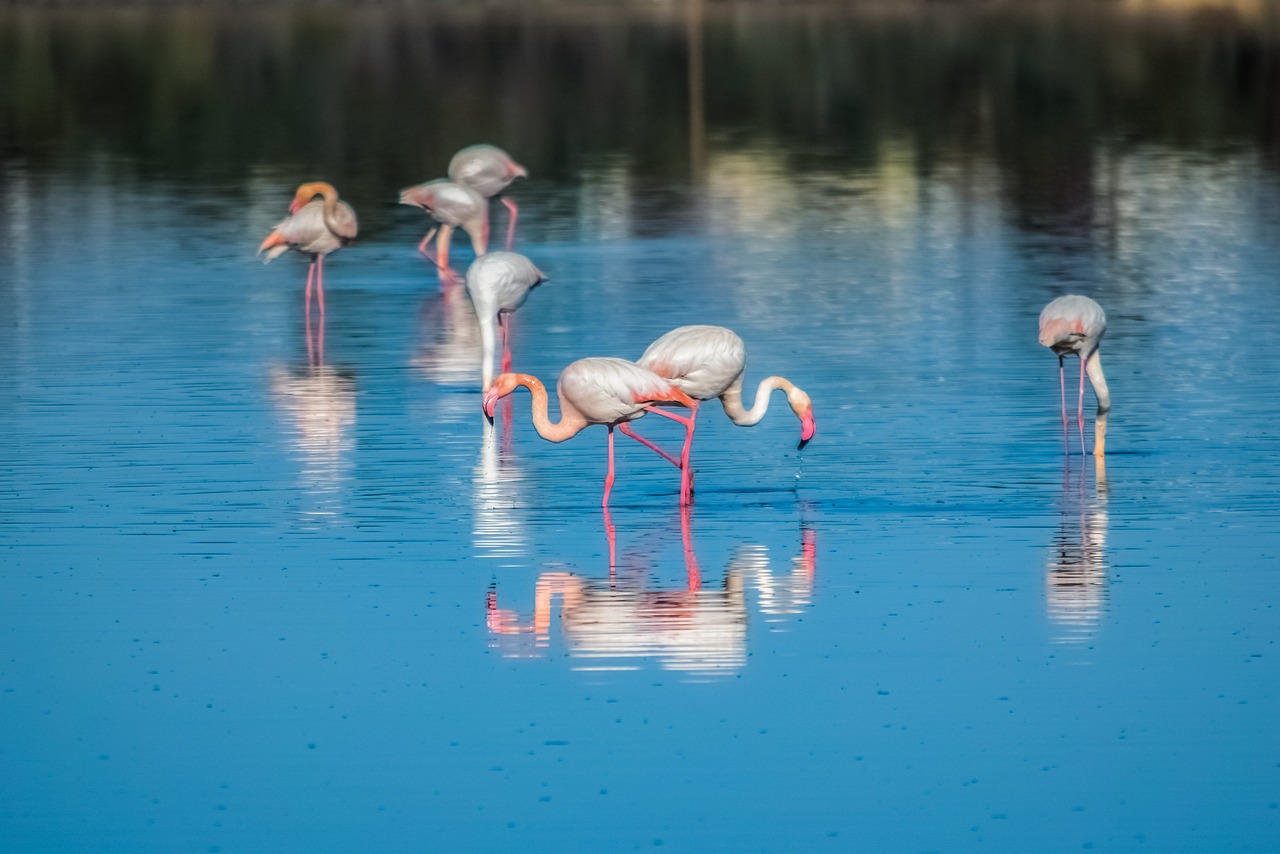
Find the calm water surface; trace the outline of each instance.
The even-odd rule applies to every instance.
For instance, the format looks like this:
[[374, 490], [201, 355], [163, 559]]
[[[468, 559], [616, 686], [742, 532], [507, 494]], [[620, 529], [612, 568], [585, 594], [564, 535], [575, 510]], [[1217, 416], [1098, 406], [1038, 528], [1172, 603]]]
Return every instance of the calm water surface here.
[[[111, 19], [98, 40], [88, 20], [33, 13], [3, 19], [5, 44], [26, 46], [28, 60], [0, 63], [8, 80], [35, 87], [6, 101], [5, 152], [0, 156], [0, 848], [14, 851], [863, 850], [1272, 851], [1280, 847], [1280, 180], [1274, 103], [1257, 96], [1280, 67], [1276, 21], [1222, 10], [1207, 18], [1140, 14], [1087, 26], [1066, 18], [640, 13], [608, 24], [575, 16], [425, 19], [432, 47], [407, 56], [366, 43], [398, 22], [361, 14], [316, 26], [358, 67], [362, 49], [399, 68], [463, 62], [490, 71], [457, 78], [499, 105], [492, 114], [458, 106], [418, 146], [394, 134], [397, 105], [414, 103], [415, 89], [389, 85], [380, 125], [388, 161], [372, 165], [350, 142], [379, 101], [348, 92], [344, 113], [272, 123], [254, 111], [298, 86], [294, 40], [311, 19], [283, 20], [219, 64], [165, 76], [165, 51], [123, 49], [98, 69], [165, 92], [223, 81], [230, 103], [188, 104], [194, 124], [222, 127], [221, 143], [175, 155], [184, 142], [164, 98], [116, 119], [94, 118], [94, 64], [137, 30], [171, 46], [196, 24], [184, 18]], [[715, 406], [701, 420], [694, 456], [698, 496], [690, 513], [677, 509], [678, 473], [643, 448], [619, 438], [619, 481], [607, 516], [599, 508], [606, 434], [599, 427], [559, 446], [538, 439], [523, 391], [488, 430], [479, 410], [477, 334], [469, 305], [415, 254], [426, 220], [393, 204], [398, 187], [442, 173], [450, 151], [480, 138], [503, 144], [530, 170], [511, 194], [522, 206], [517, 246], [551, 276], [515, 318], [515, 366], [551, 381], [567, 362], [590, 354], [636, 358], [659, 333], [688, 322], [733, 327], [748, 343], [748, 383], [783, 374], [814, 401], [818, 437], [799, 454], [797, 424], [779, 398], [770, 416], [750, 430], [732, 427]], [[1102, 344], [1113, 399], [1106, 464], [1063, 454], [1055, 358], [1035, 341], [1043, 303], [1079, 291], [1107, 308], [1109, 332]], [[308, 327], [302, 314], [306, 260], [293, 254], [263, 268], [252, 254], [297, 187], [330, 176], [362, 216], [360, 241], [329, 259], [326, 320]], [[626, 91], [619, 110], [645, 140], [619, 133], [599, 115], [573, 120]], [[547, 119], [534, 128], [527, 99], [501, 100], [530, 61], [527, 87]], [[586, 78], [534, 60], [575, 45]], [[793, 101], [778, 96], [768, 69], [801, 79]], [[675, 445], [676, 425], [644, 419], [644, 433]], [[627, 61], [596, 56], [602, 32]], [[421, 90], [438, 114], [450, 95]], [[1166, 98], [1169, 110], [1118, 108]]]

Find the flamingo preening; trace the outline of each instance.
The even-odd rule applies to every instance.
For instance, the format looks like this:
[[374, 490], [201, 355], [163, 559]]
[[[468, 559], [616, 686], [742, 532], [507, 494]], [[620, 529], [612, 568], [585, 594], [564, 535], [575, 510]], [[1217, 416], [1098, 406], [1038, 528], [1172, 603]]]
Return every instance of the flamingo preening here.
[[1086, 454], [1084, 439], [1084, 379], [1087, 372], [1097, 400], [1094, 455], [1104, 457], [1107, 414], [1110, 407], [1109, 392], [1099, 357], [1099, 343], [1106, 330], [1106, 316], [1100, 305], [1090, 298], [1079, 295], [1067, 295], [1055, 299], [1045, 306], [1039, 317], [1039, 343], [1052, 349], [1059, 359], [1064, 435], [1069, 443], [1068, 415], [1066, 406], [1064, 361], [1067, 354], [1074, 353], [1080, 358], [1081, 364], [1077, 422], [1079, 430], [1082, 455]]
[[[520, 386], [528, 387], [532, 396], [532, 416], [536, 430], [542, 438], [557, 443], [565, 441], [592, 424], [604, 424], [608, 429], [608, 464], [602, 505], [606, 507], [615, 477], [613, 454], [613, 432], [615, 425], [628, 434], [627, 422], [652, 412], [692, 427], [691, 419], [664, 411], [654, 404], [675, 403], [693, 409], [695, 401], [669, 381], [634, 363], [615, 358], [594, 357], [574, 361], [562, 371], [556, 384], [560, 407], [560, 421], [551, 423], [548, 411], [548, 395], [542, 382], [528, 374], [504, 373], [496, 377], [482, 398], [483, 411], [491, 422], [497, 402]], [[672, 463], [677, 462], [660, 450]]]
[[308, 329], [313, 278], [316, 283], [319, 310], [322, 318], [324, 314], [323, 275], [323, 260], [326, 255], [345, 245], [357, 236], [358, 228], [356, 216], [351, 207], [340, 199], [332, 185], [322, 182], [313, 182], [300, 185], [290, 206], [290, 216], [276, 225], [259, 247], [258, 254], [266, 253], [265, 264], [291, 249], [311, 255], [305, 294]]

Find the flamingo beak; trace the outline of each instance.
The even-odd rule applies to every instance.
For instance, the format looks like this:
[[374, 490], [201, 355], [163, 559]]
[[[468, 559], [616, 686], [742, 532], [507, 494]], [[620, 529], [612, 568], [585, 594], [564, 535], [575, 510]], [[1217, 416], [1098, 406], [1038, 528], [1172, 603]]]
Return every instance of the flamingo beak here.
[[801, 418], [802, 427], [801, 438], [796, 450], [802, 450], [805, 446], [812, 438], [816, 431], [816, 426], [811, 412], [806, 414]]
[[494, 424], [494, 412], [499, 395], [493, 387], [485, 392], [482, 402], [482, 409], [490, 425]]
[[291, 215], [296, 214], [303, 204], [300, 199], [296, 198], [291, 202], [289, 210]]

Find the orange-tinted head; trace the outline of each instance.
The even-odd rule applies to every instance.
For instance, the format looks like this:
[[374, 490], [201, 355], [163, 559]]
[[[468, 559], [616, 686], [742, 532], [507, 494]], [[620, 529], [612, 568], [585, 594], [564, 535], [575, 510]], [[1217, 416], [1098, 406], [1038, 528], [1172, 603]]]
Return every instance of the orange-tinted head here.
[[337, 198], [337, 192], [331, 185], [325, 182], [313, 182], [300, 185], [290, 206], [290, 212], [295, 213], [302, 207], [318, 195], [328, 198]]
[[496, 377], [492, 384], [484, 394], [482, 401], [482, 408], [487, 418], [492, 422], [496, 405], [499, 400], [512, 393], [520, 383], [518, 374], [504, 373]]

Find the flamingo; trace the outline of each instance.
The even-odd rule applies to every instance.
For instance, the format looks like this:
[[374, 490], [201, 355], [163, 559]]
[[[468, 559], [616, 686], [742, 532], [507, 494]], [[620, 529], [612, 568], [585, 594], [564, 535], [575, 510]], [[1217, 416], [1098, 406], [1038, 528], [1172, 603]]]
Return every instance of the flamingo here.
[[1090, 298], [1079, 295], [1068, 295], [1054, 299], [1042, 310], [1039, 320], [1039, 343], [1052, 349], [1059, 359], [1064, 437], [1069, 436], [1065, 391], [1065, 356], [1073, 352], [1081, 359], [1079, 398], [1077, 416], [1082, 454], [1086, 454], [1084, 440], [1084, 379], [1087, 372], [1097, 400], [1094, 455], [1098, 457], [1104, 456], [1107, 413], [1110, 407], [1109, 393], [1099, 356], [1099, 343], [1106, 330], [1106, 316], [1100, 305]]
[[501, 251], [482, 255], [472, 263], [466, 274], [466, 290], [474, 305], [481, 332], [482, 356], [482, 391], [487, 391], [492, 384], [495, 343], [494, 328], [496, 324], [501, 329], [503, 342], [502, 370], [507, 373], [511, 367], [509, 340], [510, 314], [522, 306], [533, 288], [545, 281], [546, 277], [528, 258], [516, 253]]
[[[771, 392], [776, 389], [785, 390], [791, 408], [801, 422], [801, 436], [798, 449], [803, 449], [816, 431], [809, 395], [784, 378], [771, 375], [760, 382], [751, 409], [743, 408], [742, 392], [746, 361], [745, 345], [739, 336], [727, 328], [707, 325], [694, 325], [677, 328], [661, 336], [648, 347], [637, 363], [669, 381], [697, 401], [719, 398], [727, 416], [738, 426], [753, 426], [762, 420], [769, 406]], [[692, 498], [692, 475], [689, 465], [689, 453], [698, 411], [696, 405], [689, 417], [690, 423], [680, 464], [683, 471], [682, 495], [686, 502]]]
[[419, 252], [439, 266], [441, 278], [449, 278], [448, 255], [452, 231], [460, 226], [468, 233], [477, 257], [485, 255], [489, 232], [488, 207], [485, 198], [469, 187], [439, 179], [401, 190], [400, 203], [420, 207], [441, 223], [437, 240], [437, 257], [432, 259], [427, 248], [432, 236], [436, 234], [436, 229], [430, 230], [419, 244]]
[[[557, 443], [565, 441], [592, 424], [602, 424], [608, 427], [608, 463], [602, 506], [607, 508], [610, 492], [615, 479], [613, 453], [613, 430], [616, 425], [626, 433], [629, 429], [626, 424], [650, 411], [690, 426], [690, 419], [660, 410], [655, 403], [676, 403], [693, 409], [695, 401], [670, 382], [635, 364], [622, 359], [606, 357], [591, 357], [573, 362], [562, 371], [556, 384], [561, 416], [559, 422], [550, 422], [548, 411], [548, 397], [545, 387], [537, 378], [527, 374], [501, 373], [483, 396], [482, 408], [491, 423], [497, 402], [521, 386], [528, 388], [532, 396], [532, 416], [536, 430], [542, 438]], [[674, 459], [659, 450], [674, 464]]]
[[339, 200], [337, 191], [329, 183], [314, 182], [300, 185], [290, 206], [290, 216], [277, 225], [259, 247], [258, 254], [266, 253], [265, 264], [291, 249], [311, 255], [305, 294], [307, 321], [310, 329], [310, 307], [313, 277], [316, 283], [320, 316], [324, 317], [323, 276], [323, 260], [326, 255], [345, 245], [357, 236], [358, 226], [354, 210], [347, 204]]
[[[462, 148], [451, 159], [448, 169], [449, 179], [453, 182], [473, 189], [486, 200], [498, 196], [518, 177], [527, 177], [527, 171], [512, 159], [504, 150], [490, 144], [478, 144]], [[518, 212], [517, 204], [502, 196], [501, 201], [510, 213], [505, 249], [511, 249]]]

